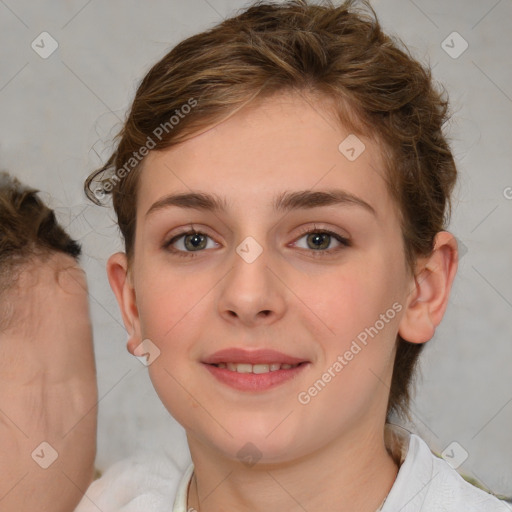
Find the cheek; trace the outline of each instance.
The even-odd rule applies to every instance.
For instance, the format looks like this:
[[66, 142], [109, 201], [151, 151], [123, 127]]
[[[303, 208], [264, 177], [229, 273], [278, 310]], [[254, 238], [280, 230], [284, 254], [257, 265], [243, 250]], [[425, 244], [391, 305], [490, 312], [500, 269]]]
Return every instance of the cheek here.
[[362, 264], [340, 267], [328, 274], [304, 281], [300, 285], [300, 278], [294, 289], [299, 300], [297, 303], [305, 313], [304, 317], [311, 319], [310, 325], [318, 325], [318, 334], [339, 339], [351, 339], [378, 320], [380, 315], [385, 313], [399, 297], [397, 284], [394, 282], [393, 273], [383, 262], [378, 260], [373, 263], [368, 261]]
[[149, 375], [158, 396], [171, 415], [183, 425], [190, 426], [200, 406], [193, 397], [200, 395], [200, 390], [196, 389], [194, 381], [190, 377], [195, 365], [193, 350], [196, 342], [204, 338], [205, 319], [213, 307], [208, 292], [212, 286], [206, 276], [197, 277], [178, 275], [177, 273], [149, 272], [144, 276], [144, 292], [137, 295], [142, 337], [150, 339], [159, 350], [159, 355], [148, 367]]
[[216, 281], [204, 272], [199, 275], [166, 268], [159, 268], [155, 265], [148, 265], [145, 271], [139, 274], [139, 281], [136, 286], [137, 307], [141, 324], [142, 336], [152, 339], [156, 344], [166, 344], [170, 340], [174, 340], [185, 329], [189, 329], [189, 336], [197, 321], [198, 311], [202, 311], [202, 305]]
[[[300, 293], [305, 294], [309, 289], [307, 304], [317, 313], [308, 317], [312, 319], [308, 326], [315, 326], [315, 336], [322, 348], [319, 371], [330, 371], [336, 375], [329, 386], [329, 392], [325, 394], [326, 404], [341, 398], [355, 407], [363, 406], [365, 400], [378, 396], [388, 389], [382, 384], [388, 380], [393, 364], [394, 349], [401, 311], [404, 307], [400, 303], [399, 265], [381, 256], [374, 258], [368, 258], [356, 265], [339, 269], [331, 274], [322, 284], [303, 288]], [[316, 330], [318, 324], [324, 328]], [[332, 378], [324, 374], [326, 379]], [[323, 378], [319, 373], [318, 378]]]

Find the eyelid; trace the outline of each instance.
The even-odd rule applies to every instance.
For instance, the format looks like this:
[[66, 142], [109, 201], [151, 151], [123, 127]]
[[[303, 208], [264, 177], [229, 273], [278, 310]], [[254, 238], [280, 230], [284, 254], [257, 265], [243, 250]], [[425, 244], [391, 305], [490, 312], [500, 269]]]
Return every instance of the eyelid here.
[[335, 230], [325, 227], [318, 226], [317, 224], [313, 224], [313, 227], [309, 226], [300, 228], [301, 236], [311, 233], [326, 233], [339, 238], [348, 244], [352, 243], [351, 242], [349, 237], [341, 234], [341, 233]]
[[351, 239], [331, 229], [319, 227], [316, 224], [312, 227], [302, 227], [300, 236], [296, 237], [292, 245], [296, 244], [298, 240], [309, 234], [316, 233], [320, 233], [329, 235], [337, 240], [340, 245], [334, 248], [323, 250], [321, 250], [298, 248], [307, 252], [307, 254], [313, 257], [331, 257], [343, 250], [352, 245]]
[[[166, 238], [162, 245], [162, 248], [174, 253], [177, 253], [182, 255], [187, 254], [192, 255], [196, 251], [184, 251], [171, 248], [171, 247], [176, 241], [185, 236], [195, 234], [200, 234], [205, 236], [213, 240], [215, 244], [219, 245], [212, 236], [208, 233], [208, 229], [198, 228], [194, 227], [191, 223], [191, 225], [184, 227], [177, 232], [167, 237]], [[201, 250], [196, 252], [202, 252]]]

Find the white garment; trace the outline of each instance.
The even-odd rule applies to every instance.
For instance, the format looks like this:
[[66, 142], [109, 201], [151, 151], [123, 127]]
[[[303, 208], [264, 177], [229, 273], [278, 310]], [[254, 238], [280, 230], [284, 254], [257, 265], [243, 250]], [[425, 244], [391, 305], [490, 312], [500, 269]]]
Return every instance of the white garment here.
[[[397, 477], [386, 499], [381, 512], [512, 512], [512, 507], [468, 483], [444, 460], [432, 454], [425, 442], [415, 434], [411, 434], [400, 427], [386, 424], [386, 445], [401, 463]], [[113, 465], [102, 477], [91, 484], [75, 512], [168, 512], [187, 512], [187, 492], [194, 468], [192, 463], [184, 471], [167, 456], [160, 454], [148, 456], [128, 458]]]

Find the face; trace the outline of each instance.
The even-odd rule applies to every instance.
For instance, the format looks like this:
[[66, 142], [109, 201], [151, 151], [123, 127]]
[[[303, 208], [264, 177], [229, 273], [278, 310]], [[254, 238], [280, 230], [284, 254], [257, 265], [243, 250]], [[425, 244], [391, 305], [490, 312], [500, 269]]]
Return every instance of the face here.
[[[264, 461], [282, 461], [305, 455], [339, 440], [364, 436], [383, 427], [391, 378], [396, 339], [411, 283], [407, 269], [397, 210], [385, 186], [384, 170], [377, 143], [361, 135], [353, 153], [341, 143], [351, 134], [319, 103], [306, 102], [298, 96], [280, 95], [240, 111], [226, 121], [168, 150], [148, 154], [140, 179], [137, 206], [135, 249], [131, 276], [134, 293], [131, 351], [143, 340], [149, 339], [144, 350], [159, 356], [148, 366], [152, 382], [165, 407], [186, 428], [189, 439], [233, 459], [248, 441], [257, 447]], [[218, 201], [218, 208], [193, 196], [179, 199], [172, 195], [200, 193]]]

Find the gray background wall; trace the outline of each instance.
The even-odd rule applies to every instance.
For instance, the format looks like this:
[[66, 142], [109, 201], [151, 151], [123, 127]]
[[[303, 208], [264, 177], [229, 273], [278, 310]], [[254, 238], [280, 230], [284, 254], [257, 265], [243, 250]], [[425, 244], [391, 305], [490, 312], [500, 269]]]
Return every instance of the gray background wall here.
[[[167, 414], [153, 390], [145, 368], [125, 350], [126, 333], [106, 277], [105, 264], [109, 255], [121, 248], [113, 211], [88, 204], [82, 193], [83, 178], [107, 157], [109, 144], [126, 111], [138, 83], [150, 66], [182, 39], [216, 23], [247, 3], [239, 0], [155, 0], [147, 3], [130, 0], [57, 0], [53, 1], [1, 0], [0, 5], [0, 166], [41, 191], [73, 237], [80, 239], [84, 249], [83, 265], [88, 273], [99, 383], [99, 433], [97, 467], [103, 470], [115, 461], [146, 448], [169, 450], [182, 466], [188, 458], [183, 429]], [[386, 30], [401, 37], [418, 59], [431, 62], [435, 78], [445, 85], [450, 95], [454, 117], [448, 127], [460, 173], [451, 228], [465, 247], [446, 317], [424, 354], [418, 392], [413, 405], [413, 430], [419, 432], [435, 451], [441, 452], [455, 440], [469, 453], [460, 470], [479, 479], [493, 491], [512, 495], [512, 142], [512, 67], [510, 62], [512, 7], [510, 0], [378, 0], [372, 2]], [[45, 30], [59, 45], [48, 58], [42, 58], [30, 45]], [[452, 32], [457, 31], [469, 47], [459, 56], [465, 42]], [[45, 51], [51, 48], [49, 38], [45, 38]]]

